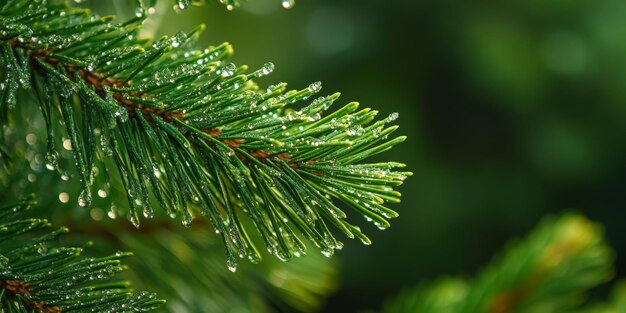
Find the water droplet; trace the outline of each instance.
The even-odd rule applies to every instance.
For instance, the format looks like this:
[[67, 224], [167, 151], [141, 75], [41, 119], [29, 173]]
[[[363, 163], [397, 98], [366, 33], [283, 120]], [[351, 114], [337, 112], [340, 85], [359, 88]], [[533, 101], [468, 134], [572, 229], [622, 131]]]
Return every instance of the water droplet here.
[[63, 145], [64, 149], [68, 150], [72, 150], [72, 146], [71, 141], [70, 139], [66, 139], [63, 141]]
[[142, 207], [143, 205], [143, 203], [141, 199], [137, 198], [134, 200], [134, 204], [139, 207]]
[[113, 204], [110, 209], [107, 213], [107, 216], [111, 219], [115, 219], [117, 216], [117, 211], [116, 213], [115, 207]]
[[58, 153], [55, 151], [48, 151], [46, 155], [46, 168], [49, 170], [53, 170], [57, 169], [58, 165]]
[[321, 82], [317, 81], [309, 85], [307, 89], [312, 93], [316, 93], [320, 91], [322, 86]]
[[123, 107], [119, 107], [121, 108], [115, 112], [115, 117], [117, 117], [121, 122], [125, 122], [128, 121], [128, 114], [127, 110]]
[[340, 250], [343, 249], [344, 245], [342, 242], [338, 241], [336, 241], [335, 248], [336, 250]]
[[135, 11], [135, 16], [139, 18], [143, 17], [145, 14], [146, 13], [144, 8], [142, 7], [137, 7]]
[[112, 150], [109, 144], [109, 142], [105, 136], [101, 136], [100, 138], [100, 142], [102, 150], [106, 156], [111, 156], [112, 154]]
[[283, 262], [287, 262], [289, 259], [286, 254], [281, 251], [277, 251], [274, 255], [281, 261]]
[[92, 200], [91, 195], [89, 191], [83, 190], [79, 196], [78, 201], [79, 206], [84, 207], [86, 207], [90, 205]]
[[35, 134], [31, 133], [29, 133], [26, 137], [26, 142], [30, 145], [34, 145], [36, 143], [37, 137]]
[[388, 116], [388, 121], [393, 121], [397, 119], [399, 114], [396, 112], [393, 113]]
[[221, 68], [221, 73], [220, 75], [224, 77], [228, 77], [233, 75], [236, 69], [236, 67], [234, 64], [230, 63]]
[[67, 203], [69, 201], [69, 197], [68, 193], [65, 192], [61, 192], [58, 197], [60, 202], [65, 203]]
[[325, 249], [320, 252], [326, 257], [330, 258], [333, 254], [333, 250], [331, 249]]
[[267, 75], [273, 72], [273, 71], [275, 67], [273, 63], [269, 62], [268, 62], [264, 64], [261, 70], [261, 72], [263, 75]]
[[140, 222], [138, 217], [134, 214], [130, 214], [130, 221], [133, 225], [134, 227], [139, 228], [140, 226]]
[[282, 4], [283, 8], [288, 9], [292, 8], [295, 5], [295, 1], [293, 0], [282, 0]]
[[228, 268], [231, 272], [235, 272], [237, 268], [237, 264], [234, 258], [231, 257], [227, 259], [227, 266]]
[[182, 10], [186, 9], [189, 5], [189, 1], [187, 0], [179, 0], [178, 3], [178, 8]]
[[260, 256], [259, 255], [255, 253], [252, 253], [248, 255], [248, 259], [249, 259], [251, 263], [256, 264], [258, 264], [261, 260]]
[[152, 209], [148, 207], [145, 207], [143, 210], [143, 214], [145, 218], [152, 218], [154, 217], [154, 213]]
[[387, 226], [378, 222], [375, 222], [374, 225], [381, 230], [383, 230], [387, 229]]

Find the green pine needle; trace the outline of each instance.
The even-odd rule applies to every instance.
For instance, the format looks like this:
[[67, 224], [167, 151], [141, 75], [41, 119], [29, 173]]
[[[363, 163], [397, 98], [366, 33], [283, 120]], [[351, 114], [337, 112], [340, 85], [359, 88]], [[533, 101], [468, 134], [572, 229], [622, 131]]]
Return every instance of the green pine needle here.
[[400, 194], [392, 189], [412, 173], [394, 170], [405, 166], [401, 162], [360, 163], [366, 159], [390, 149], [407, 137], [390, 137], [398, 126], [389, 126], [397, 117], [396, 113], [376, 121], [377, 110], [359, 109], [358, 103], [350, 103], [333, 111], [331, 107], [338, 98], [338, 94], [308, 100], [320, 91], [321, 83], [314, 83], [302, 90], [288, 90], [283, 82], [263, 89], [253, 81], [272, 72], [274, 65], [270, 63], [255, 71], [227, 62], [233, 48], [227, 44], [194, 51], [194, 43], [203, 27], [150, 42], [137, 38], [144, 16], [119, 24], [112, 23], [112, 17], [94, 17], [88, 10], [49, 5], [43, 1], [11, 0], [0, 8], [0, 60], [4, 66], [0, 95], [0, 117], [6, 125], [8, 114], [18, 105], [17, 92], [20, 88], [31, 90], [38, 100], [48, 129], [47, 167], [57, 168], [61, 136], [69, 138], [62, 146], [73, 152], [82, 186], [79, 205], [90, 206], [92, 189], [107, 186], [112, 177], [96, 177], [93, 168], [113, 169], [110, 175], [121, 178], [128, 200], [127, 217], [139, 228], [141, 217], [152, 218], [157, 207], [163, 208], [171, 217], [180, 217], [183, 224], [190, 225], [196, 214], [205, 214], [223, 238], [230, 269], [236, 269], [237, 257], [258, 261], [260, 257], [243, 219], [250, 219], [270, 253], [284, 261], [305, 254], [305, 245], [299, 237], [305, 237], [328, 256], [343, 246], [327, 225], [332, 224], [347, 236], [369, 244], [370, 240], [348, 220], [347, 206], [382, 230], [389, 226], [388, 219], [398, 216], [384, 204], [400, 202]]

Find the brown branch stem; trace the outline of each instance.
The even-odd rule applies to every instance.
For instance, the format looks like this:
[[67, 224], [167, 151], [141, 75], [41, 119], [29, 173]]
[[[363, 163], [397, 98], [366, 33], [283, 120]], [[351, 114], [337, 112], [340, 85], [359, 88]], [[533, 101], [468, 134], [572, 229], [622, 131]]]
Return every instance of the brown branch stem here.
[[[41, 72], [44, 72], [33, 59], [36, 58], [55, 67], [59, 65], [63, 67], [69, 79], [74, 80], [76, 76], [80, 77], [88, 87], [92, 87], [98, 95], [104, 98], [106, 93], [104, 87], [115, 88], [123, 88], [131, 86], [131, 82], [104, 76], [100, 73], [88, 70], [74, 64], [67, 63], [55, 58], [51, 49], [34, 49], [27, 43], [13, 39], [8, 42], [13, 50], [18, 49], [25, 49], [31, 51], [31, 64]], [[135, 110], [139, 110], [144, 118], [153, 126], [155, 125], [152, 115], [157, 116], [167, 122], [170, 122], [175, 119], [185, 122], [185, 116], [183, 112], [173, 111], [167, 111], [159, 108], [149, 107], [128, 99], [119, 92], [111, 92], [112, 96], [119, 104], [127, 109], [129, 118], [135, 119], [137, 118]], [[291, 155], [287, 153], [273, 154], [263, 150], [252, 150], [244, 149], [248, 154], [260, 161], [262, 161], [272, 158], [278, 158], [288, 163], [291, 168], [298, 168], [299, 164], [291, 161]], [[240, 146], [246, 140], [242, 139], [220, 139], [221, 130], [217, 128], [202, 130], [202, 131], [226, 144], [230, 147], [234, 149]], [[149, 98], [153, 95], [141, 93], [130, 93], [132, 97]], [[247, 161], [246, 157], [237, 152], [237, 156], [243, 161]]]
[[29, 298], [34, 294], [29, 290], [30, 286], [27, 282], [16, 280], [0, 280], [0, 288], [5, 289], [5, 296], [14, 301], [15, 301], [19, 298], [24, 305], [24, 306], [28, 308], [28, 311], [37, 311], [45, 313], [57, 313], [62, 312], [61, 307], [55, 306], [47, 306], [46, 302], [38, 301], [40, 302], [32, 301]]

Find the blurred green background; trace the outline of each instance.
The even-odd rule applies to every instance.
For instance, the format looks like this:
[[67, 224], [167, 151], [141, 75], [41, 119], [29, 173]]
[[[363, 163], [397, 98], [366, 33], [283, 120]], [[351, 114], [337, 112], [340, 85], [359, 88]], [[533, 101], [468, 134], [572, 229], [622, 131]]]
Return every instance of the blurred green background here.
[[[259, 82], [267, 85], [285, 81], [298, 90], [317, 80], [323, 81], [322, 95], [341, 90], [343, 104], [353, 100], [379, 110], [382, 116], [399, 111], [400, 132], [410, 139], [380, 158], [404, 162], [415, 175], [400, 187], [404, 202], [392, 207], [401, 214], [385, 232], [362, 223], [374, 243], [371, 247], [350, 241], [334, 258], [339, 262], [339, 288], [328, 300], [321, 312], [350, 312], [379, 308], [386, 299], [407, 287], [445, 275], [470, 275], [482, 267], [510, 239], [528, 232], [545, 214], [575, 209], [605, 225], [609, 242], [617, 252], [617, 276], [626, 277], [626, 240], [624, 223], [626, 198], [626, 3], [618, 0], [581, 1], [545, 0], [512, 1], [392, 0], [298, 0], [293, 8], [285, 11], [278, 0], [249, 0], [232, 12], [219, 5], [192, 8], [180, 14], [171, 9], [172, 1], [162, 0], [145, 33], [157, 36], [190, 30], [202, 22], [207, 26], [202, 38], [203, 45], [216, 45], [228, 40], [235, 47], [234, 63], [256, 69], [269, 60], [276, 64], [276, 71]], [[103, 6], [95, 11], [130, 17], [127, 0], [86, 4]]]

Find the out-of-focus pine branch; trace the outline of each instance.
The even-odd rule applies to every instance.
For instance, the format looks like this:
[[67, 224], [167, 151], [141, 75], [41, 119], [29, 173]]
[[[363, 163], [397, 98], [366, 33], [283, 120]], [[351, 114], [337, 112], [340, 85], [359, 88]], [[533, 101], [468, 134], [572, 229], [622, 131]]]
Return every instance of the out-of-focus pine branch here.
[[622, 307], [626, 299], [623, 292], [618, 292], [618, 297], [612, 303], [588, 310], [581, 307], [586, 301], [585, 295], [592, 288], [611, 279], [613, 275], [612, 263], [614, 255], [604, 241], [601, 227], [577, 214], [567, 214], [557, 219], [551, 218], [547, 219], [525, 239], [508, 247], [503, 255], [497, 258], [473, 280], [465, 281], [454, 279], [444, 279], [430, 286], [422, 286], [404, 293], [384, 306], [383, 312], [390, 313], [419, 312], [467, 313], [550, 312], [622, 312], [616, 308]]

